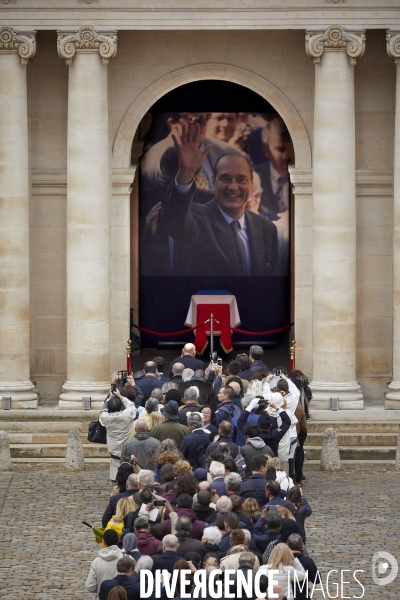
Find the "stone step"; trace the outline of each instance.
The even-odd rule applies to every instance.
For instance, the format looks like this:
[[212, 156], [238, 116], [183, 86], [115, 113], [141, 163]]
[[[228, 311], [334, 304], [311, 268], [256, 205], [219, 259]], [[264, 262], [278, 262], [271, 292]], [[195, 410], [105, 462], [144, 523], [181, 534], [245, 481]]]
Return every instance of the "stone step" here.
[[[17, 433], [9, 431], [8, 434], [10, 443], [15, 445], [20, 444], [66, 444], [68, 437], [68, 433]], [[87, 433], [85, 432], [81, 433], [82, 444], [87, 443]], [[77, 427], [72, 427], [69, 429], [77, 429]]]
[[[46, 457], [65, 457], [67, 444], [57, 444], [10, 444], [11, 457], [23, 458], [27, 459], [31, 458]], [[87, 444], [83, 444], [83, 452], [85, 457], [96, 457], [105, 458], [109, 457], [107, 446], [102, 444], [89, 443]]]
[[307, 427], [308, 433], [323, 433], [327, 427], [333, 427], [337, 433], [366, 433], [370, 434], [375, 433], [400, 433], [400, 421], [378, 421], [374, 422], [370, 421], [331, 421], [312, 420], [307, 422]]
[[[396, 446], [397, 444], [398, 433], [361, 433], [357, 432], [351, 433], [347, 433], [337, 432], [338, 442], [339, 446], [375, 446], [379, 447]], [[323, 432], [319, 433], [309, 432], [305, 444], [305, 448], [307, 445], [314, 446], [322, 445], [323, 437]]]
[[[387, 461], [391, 461], [395, 460], [397, 447], [385, 447], [385, 448], [370, 446], [359, 447], [349, 446], [339, 446], [340, 459], [345, 460], [363, 460], [367, 461], [371, 460]], [[321, 446], [305, 446], [304, 448], [307, 454], [307, 459], [314, 460], [319, 460], [321, 455]]]
[[0, 418], [0, 430], [5, 430], [10, 436], [13, 434], [38, 434], [42, 435], [49, 434], [60, 434], [64, 433], [67, 434], [71, 430], [78, 430], [83, 433], [87, 433], [89, 422], [69, 421], [2, 421]]

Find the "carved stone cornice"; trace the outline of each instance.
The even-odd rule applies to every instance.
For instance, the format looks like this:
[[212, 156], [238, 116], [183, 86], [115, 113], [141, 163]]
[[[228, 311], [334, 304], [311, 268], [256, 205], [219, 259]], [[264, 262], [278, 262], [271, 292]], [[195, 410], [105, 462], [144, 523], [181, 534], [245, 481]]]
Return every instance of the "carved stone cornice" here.
[[400, 64], [400, 31], [387, 31], [386, 39], [387, 47], [387, 52], [390, 58], [394, 59], [395, 64]]
[[58, 32], [57, 45], [58, 53], [60, 57], [65, 59], [66, 64], [70, 65], [77, 50], [98, 50], [103, 64], [107, 65], [117, 52], [117, 32], [100, 33], [96, 32], [94, 28], [89, 26], [79, 28], [77, 33], [70, 34], [65, 32]]
[[329, 26], [324, 32], [316, 32], [306, 31], [305, 46], [307, 55], [312, 58], [314, 63], [320, 63], [321, 57], [325, 50], [336, 51], [346, 51], [350, 60], [350, 64], [355, 65], [358, 58], [364, 55], [365, 49], [365, 41], [366, 37], [364, 31], [353, 32], [347, 31], [342, 27], [338, 25]]
[[33, 58], [36, 52], [36, 32], [22, 33], [16, 32], [12, 27], [0, 27], [0, 51], [6, 51], [8, 52], [13, 51], [17, 52], [21, 58], [21, 64], [26, 65], [32, 57]]
[[16, 0], [0, 0], [5, 4], [15, 4], [16, 2]]

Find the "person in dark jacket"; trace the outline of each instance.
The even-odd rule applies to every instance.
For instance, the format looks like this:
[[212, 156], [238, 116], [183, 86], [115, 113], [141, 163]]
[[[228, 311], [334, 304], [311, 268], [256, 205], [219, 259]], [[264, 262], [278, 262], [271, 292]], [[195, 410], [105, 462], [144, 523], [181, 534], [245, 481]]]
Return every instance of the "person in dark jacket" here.
[[205, 365], [203, 361], [195, 358], [196, 353], [196, 349], [193, 343], [188, 343], [183, 347], [181, 356], [172, 361], [169, 365], [169, 377], [171, 378], [173, 374], [172, 369], [173, 365], [177, 363], [182, 363], [184, 366], [184, 368], [191, 368], [194, 372], [198, 369], [205, 370]]
[[150, 361], [145, 363], [143, 371], [144, 373], [144, 377], [138, 380], [135, 384], [143, 391], [143, 398], [141, 401], [141, 406], [144, 406], [151, 393], [154, 388], [160, 387], [160, 381], [156, 378], [157, 372], [157, 365], [152, 361]]
[[215, 525], [210, 527], [206, 527], [203, 533], [202, 541], [207, 551], [204, 560], [205, 560], [209, 557], [213, 557], [217, 559], [219, 564], [221, 558], [225, 557], [225, 552], [221, 552], [219, 549], [219, 545], [221, 541], [221, 532]]
[[237, 570], [230, 579], [232, 582], [232, 590], [235, 595], [237, 599], [242, 594], [238, 595], [238, 591], [243, 589], [238, 587], [238, 580], [239, 572], [243, 572], [244, 577], [246, 581], [252, 581], [252, 585], [253, 595], [246, 595], [247, 600], [253, 600], [257, 597], [255, 591], [254, 585], [255, 577], [254, 566], [255, 568], [255, 555], [251, 552], [242, 552], [239, 557], [239, 565]]
[[[308, 582], [317, 585], [320, 583], [320, 579], [318, 569], [314, 561], [310, 556], [306, 556], [303, 552], [304, 544], [301, 535], [293, 533], [287, 538], [287, 544], [292, 552], [294, 557], [297, 558], [305, 570], [308, 574]], [[310, 597], [308, 589], [300, 589], [299, 585], [296, 582], [295, 591], [295, 598], [299, 600], [306, 600]]]
[[192, 523], [190, 518], [186, 516], [180, 516], [176, 523], [176, 537], [178, 538], [179, 544], [177, 551], [180, 556], [184, 558], [188, 552], [198, 552], [202, 561], [206, 553], [206, 549], [203, 542], [190, 536], [192, 528]]
[[255, 498], [261, 507], [268, 501], [265, 491], [266, 483], [265, 475], [267, 467], [267, 458], [263, 455], [256, 455], [251, 459], [252, 475], [247, 480], [242, 483], [240, 494], [243, 498]]
[[234, 389], [230, 386], [226, 385], [221, 387], [217, 397], [218, 403], [219, 403], [217, 411], [215, 413], [215, 418], [218, 425], [223, 421], [227, 421], [231, 422], [234, 417], [238, 417], [241, 413], [241, 408], [235, 405], [232, 401], [234, 397]]
[[140, 577], [138, 572], [134, 574], [135, 562], [132, 558], [120, 558], [117, 564], [117, 575], [114, 579], [104, 580], [100, 586], [99, 595], [99, 600], [108, 600], [109, 593], [113, 587], [120, 586], [126, 590], [128, 600], [137, 600], [140, 596]]
[[[182, 494], [177, 497], [175, 511], [178, 515], [178, 517], [187, 517], [191, 522], [190, 537], [194, 539], [201, 540], [205, 524], [198, 520], [192, 507], [193, 503], [192, 497], [188, 494]], [[170, 519], [166, 519], [162, 524], [158, 526], [158, 531], [160, 531], [161, 526], [167, 535], [171, 531], [171, 523]]]
[[[193, 510], [195, 513], [198, 520], [203, 522], [209, 525], [214, 524], [218, 516], [218, 514], [216, 510], [210, 506], [211, 500], [211, 493], [207, 490], [200, 490], [196, 496], [196, 502], [193, 506]], [[203, 534], [204, 537], [204, 531]]]
[[230, 453], [232, 458], [236, 457], [238, 453], [238, 446], [233, 442], [231, 438], [232, 430], [232, 424], [228, 421], [221, 421], [218, 428], [219, 439], [215, 442], [211, 444], [207, 447], [206, 454], [206, 458], [210, 455], [212, 451], [218, 448], [221, 443], [226, 443], [229, 447]]
[[250, 477], [252, 471], [251, 466], [251, 460], [254, 455], [265, 455], [273, 458], [274, 455], [270, 447], [260, 438], [260, 429], [256, 423], [246, 423], [244, 429], [245, 445], [240, 448], [240, 453], [243, 457], [246, 463], [246, 476]]
[[123, 492], [110, 497], [109, 503], [103, 515], [102, 520], [102, 527], [106, 527], [107, 524], [116, 512], [116, 507], [119, 500], [124, 497], [132, 496], [138, 492], [137, 475], [132, 473], [128, 478], [126, 484], [126, 491]]
[[181, 446], [181, 452], [184, 457], [190, 464], [193, 469], [200, 467], [202, 459], [210, 442], [210, 434], [205, 432], [202, 428], [202, 417], [197, 414], [191, 414], [187, 421], [187, 425], [191, 433], [183, 438]]
[[261, 513], [261, 517], [257, 521], [253, 527], [252, 536], [256, 544], [258, 552], [263, 554], [269, 543], [280, 538], [282, 523], [282, 517], [279, 511], [275, 509], [270, 511], [267, 506]]
[[[278, 412], [282, 422], [281, 426], [278, 428], [275, 419], [264, 412], [258, 419], [258, 424], [260, 431], [260, 437], [271, 449], [275, 456], [278, 456], [278, 446], [280, 441], [291, 426], [291, 421], [285, 410], [286, 406], [286, 402], [284, 398], [282, 407], [278, 407], [273, 401], [269, 401], [269, 407], [275, 408]], [[259, 403], [259, 399], [256, 398], [251, 401], [249, 405], [242, 413], [238, 421], [238, 427], [243, 432], [250, 413]]]
[[179, 419], [182, 424], [187, 426], [187, 417], [188, 413], [199, 412], [202, 407], [199, 403], [199, 388], [193, 384], [185, 390], [182, 394], [182, 406], [179, 407]]
[[[151, 556], [153, 563], [153, 574], [157, 569], [161, 570], [165, 569], [172, 575], [173, 568], [176, 562], [182, 559], [181, 558], [177, 551], [179, 544], [178, 538], [172, 534], [168, 534], [163, 538], [162, 543], [162, 554], [159, 554]], [[140, 595], [137, 597], [140, 598]]]

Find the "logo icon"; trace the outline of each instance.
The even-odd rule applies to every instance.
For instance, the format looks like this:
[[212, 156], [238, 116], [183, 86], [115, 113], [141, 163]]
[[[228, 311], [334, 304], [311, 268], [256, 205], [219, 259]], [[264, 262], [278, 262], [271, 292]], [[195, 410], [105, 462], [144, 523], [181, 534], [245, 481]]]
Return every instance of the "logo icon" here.
[[[372, 562], [372, 577], [375, 584], [379, 586], [385, 586], [391, 583], [396, 577], [398, 573], [398, 565], [397, 561], [393, 555], [384, 551], [379, 551], [373, 555]], [[384, 578], [380, 576], [385, 575]]]

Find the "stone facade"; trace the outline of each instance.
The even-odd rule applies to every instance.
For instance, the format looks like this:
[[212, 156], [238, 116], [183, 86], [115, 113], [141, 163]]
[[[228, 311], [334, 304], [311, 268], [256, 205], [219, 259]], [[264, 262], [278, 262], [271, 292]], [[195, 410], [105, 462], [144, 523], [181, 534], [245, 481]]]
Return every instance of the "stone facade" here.
[[[118, 12], [110, 1], [68, 3], [44, 1], [32, 11], [27, 0], [0, 4], [0, 21], [4, 25], [0, 59], [0, 125], [2, 140], [7, 135], [7, 148], [0, 158], [0, 185], [2, 238], [0, 262], [8, 277], [14, 255], [25, 270], [22, 278], [1, 279], [0, 324], [7, 335], [1, 339], [0, 395], [12, 395], [14, 407], [19, 400], [37, 402], [30, 378], [35, 380], [42, 399], [60, 399], [66, 409], [85, 394], [101, 401], [108, 384], [109, 373], [124, 363], [130, 301], [130, 256], [138, 252], [129, 227], [131, 190], [136, 172], [131, 163], [132, 142], [141, 118], [160, 97], [180, 85], [198, 80], [220, 79], [244, 85], [267, 99], [283, 117], [294, 143], [295, 166], [290, 169], [295, 197], [295, 313], [298, 367], [314, 378], [315, 399], [325, 409], [330, 395], [341, 396], [341, 408], [362, 407], [363, 398], [382, 399], [393, 375], [386, 408], [400, 405], [398, 297], [398, 177], [393, 178], [394, 165], [399, 163], [399, 102], [399, 46], [400, 14], [395, 2], [387, 2], [380, 11], [372, 0], [355, 8], [346, 3], [327, 3], [322, 6], [298, 1], [294, 12], [255, 0], [250, 6], [219, 0], [211, 8], [169, 0], [153, 10], [132, 7], [132, 2], [121, 0]], [[17, 224], [10, 207], [12, 198], [19, 198], [21, 213]], [[12, 47], [5, 47], [4, 30], [16, 36]], [[83, 195], [89, 200], [85, 211], [73, 200]], [[322, 160], [328, 139], [335, 150]], [[19, 136], [14, 135], [13, 123], [18, 123]], [[336, 357], [326, 368], [327, 356]], [[34, 42], [41, 50], [34, 56]], [[31, 41], [21, 46], [23, 36]]]

